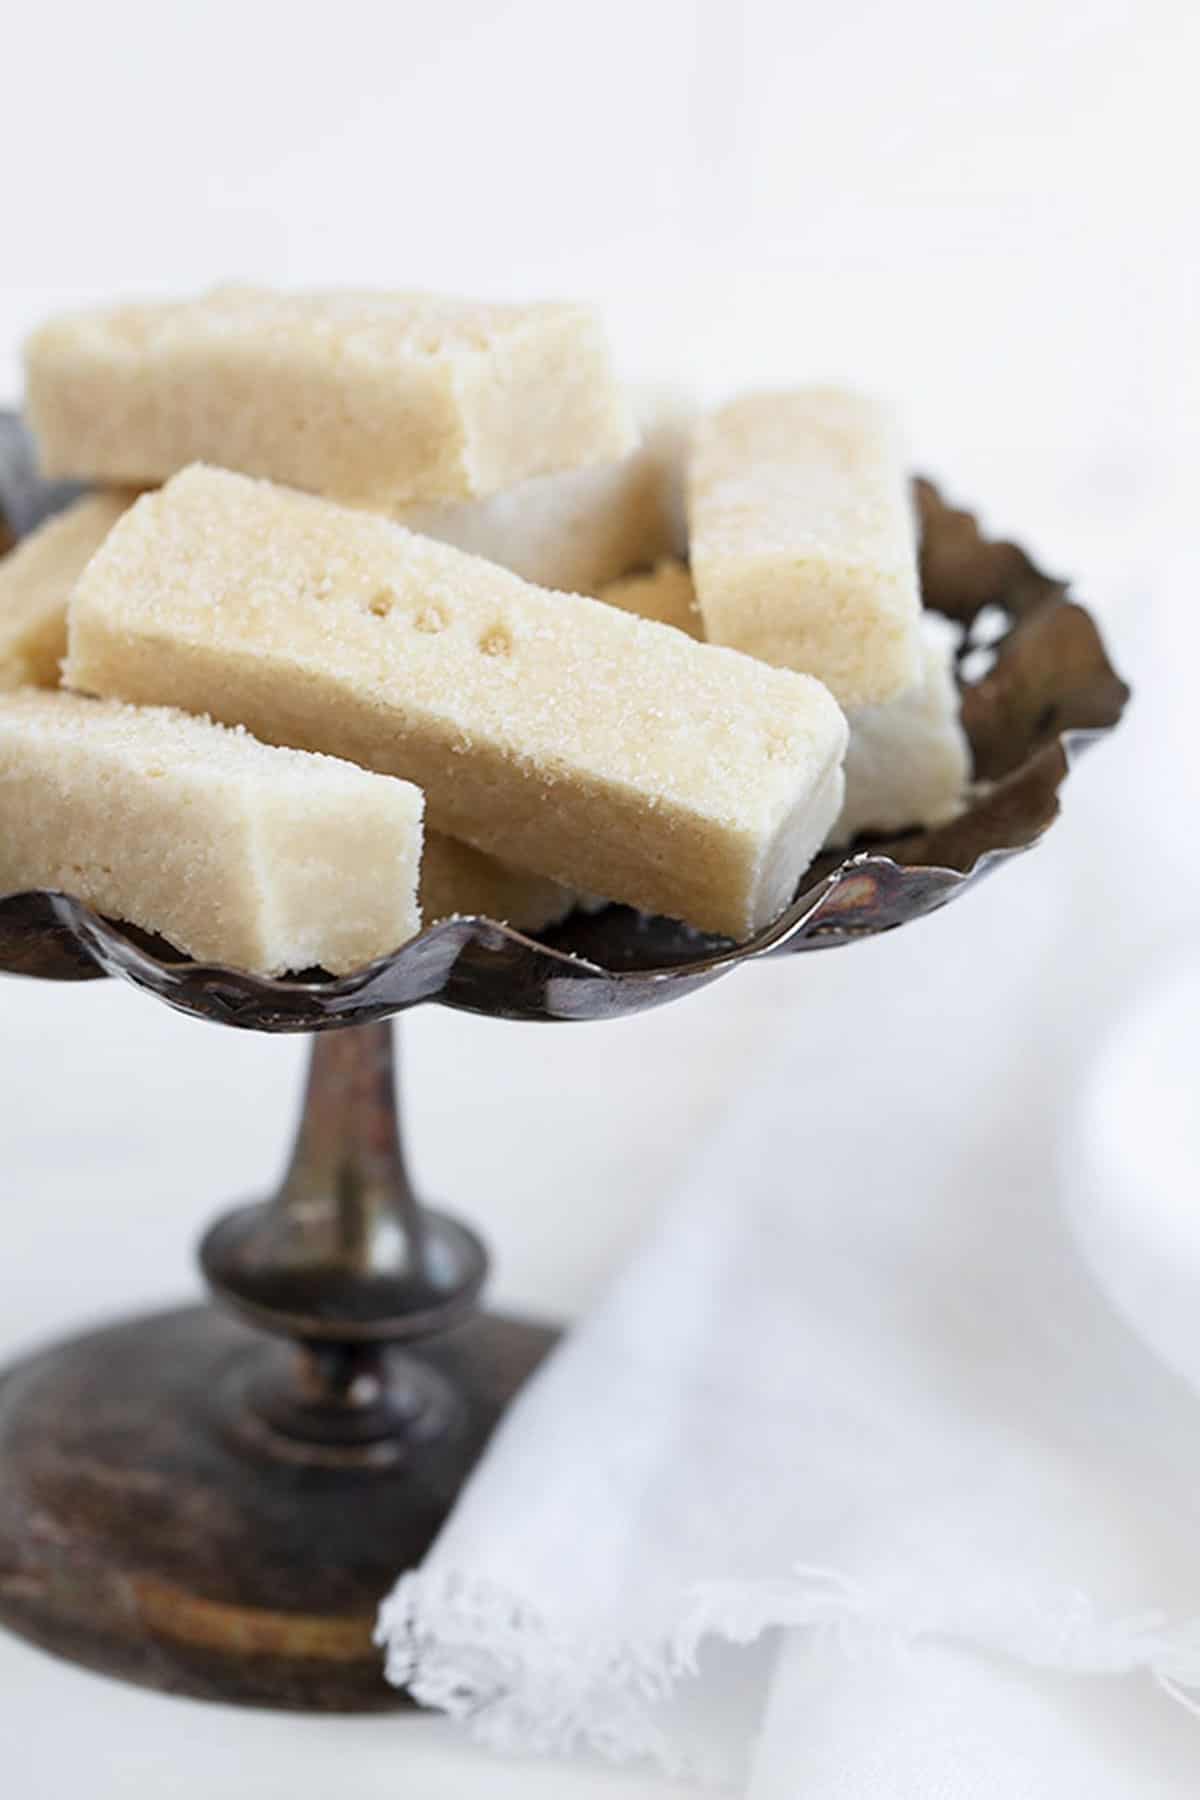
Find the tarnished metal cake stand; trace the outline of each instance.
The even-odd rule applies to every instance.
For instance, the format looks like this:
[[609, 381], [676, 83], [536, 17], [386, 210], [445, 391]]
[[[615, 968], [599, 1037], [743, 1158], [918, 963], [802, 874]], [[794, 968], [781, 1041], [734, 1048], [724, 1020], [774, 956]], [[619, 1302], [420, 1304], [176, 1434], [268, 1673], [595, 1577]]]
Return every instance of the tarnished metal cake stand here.
[[[925, 601], [965, 625], [961, 668], [978, 785], [964, 814], [949, 826], [872, 845], [816, 867], [788, 912], [750, 943], [735, 946], [615, 907], [570, 919], [538, 942], [483, 918], [445, 923], [352, 977], [271, 981], [181, 960], [169, 947], [107, 921], [60, 894], [16, 895], [0, 900], [0, 969], [58, 981], [119, 975], [186, 1013], [251, 1030], [313, 1033], [307, 1092], [292, 1160], [277, 1195], [221, 1217], [202, 1240], [199, 1260], [215, 1303], [126, 1321], [41, 1351], [0, 1378], [0, 1622], [59, 1655], [152, 1687], [227, 1701], [322, 1710], [365, 1710], [403, 1703], [386, 1685], [371, 1633], [377, 1604], [398, 1574], [421, 1559], [503, 1410], [554, 1340], [550, 1328], [476, 1309], [488, 1259], [469, 1228], [418, 1203], [399, 1148], [390, 1017], [427, 1000], [510, 1020], [608, 1019], [675, 1000], [749, 962], [848, 943], [933, 913], [1049, 827], [1072, 753], [1119, 720], [1126, 696], [1087, 613], [1013, 545], [985, 541], [971, 519], [919, 482]], [[16, 422], [0, 418], [0, 497], [17, 534], [64, 496], [38, 488]]]

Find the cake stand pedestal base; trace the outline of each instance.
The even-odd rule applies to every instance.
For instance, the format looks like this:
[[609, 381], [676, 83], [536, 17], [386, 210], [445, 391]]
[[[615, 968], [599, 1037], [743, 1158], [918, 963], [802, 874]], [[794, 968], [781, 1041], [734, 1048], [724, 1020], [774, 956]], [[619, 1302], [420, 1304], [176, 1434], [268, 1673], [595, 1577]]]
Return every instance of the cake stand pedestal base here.
[[0, 1622], [47, 1650], [103, 1672], [161, 1690], [226, 1702], [321, 1711], [364, 1711], [405, 1705], [405, 1696], [386, 1684], [372, 1634], [376, 1608], [397, 1577], [423, 1557], [506, 1406], [555, 1339], [551, 1328], [485, 1313], [414, 1350], [388, 1351], [390, 1404], [404, 1413], [404, 1427], [366, 1447], [304, 1444], [273, 1431], [253, 1397], [284, 1377], [290, 1349], [211, 1307], [197, 1306], [119, 1324], [55, 1346], [10, 1370], [0, 1384]]

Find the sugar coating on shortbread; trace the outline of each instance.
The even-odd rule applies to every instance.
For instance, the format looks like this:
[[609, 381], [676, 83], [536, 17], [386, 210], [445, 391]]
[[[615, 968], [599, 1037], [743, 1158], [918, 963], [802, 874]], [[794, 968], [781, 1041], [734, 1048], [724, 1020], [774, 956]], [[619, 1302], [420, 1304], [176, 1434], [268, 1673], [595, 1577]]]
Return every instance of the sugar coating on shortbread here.
[[426, 792], [430, 825], [562, 885], [595, 892], [717, 932], [739, 937], [768, 922], [785, 905], [841, 807], [846, 724], [838, 707], [819, 682], [686, 639], [683, 634], [594, 600], [542, 590], [497, 567], [376, 517], [222, 471], [196, 467], [134, 505], [87, 568], [72, 598], [67, 681], [75, 687], [134, 700], [164, 702], [242, 722], [264, 739], [317, 749], [417, 782]]
[[693, 582], [686, 565], [674, 559], [664, 559], [651, 570], [629, 575], [602, 588], [598, 597], [605, 603], [672, 627], [698, 639], [702, 638], [703, 630]]
[[563, 919], [575, 904], [575, 895], [560, 885], [512, 867], [464, 843], [437, 832], [426, 833], [420, 879], [420, 903], [423, 923], [427, 926], [452, 917], [479, 915], [508, 924], [521, 931], [536, 932]]
[[58, 685], [60, 664], [67, 647], [67, 600], [78, 576], [131, 501], [129, 493], [87, 495], [39, 526], [0, 560], [0, 689], [30, 685], [50, 687]]
[[590, 309], [567, 304], [491, 304], [419, 293], [347, 292], [292, 293], [228, 286], [190, 300], [126, 305], [57, 317], [33, 334], [26, 347], [27, 408], [44, 472], [113, 484], [152, 486], [199, 459], [359, 504], [389, 509], [406, 501], [452, 499], [494, 492], [536, 475], [622, 457], [634, 447], [636, 434], [627, 401], [615, 379], [604, 333]]
[[389, 952], [420, 930], [416, 891], [422, 836], [422, 795], [412, 784], [375, 775], [333, 758], [266, 746], [245, 732], [162, 708], [141, 708], [55, 691], [23, 690], [0, 695], [0, 893], [41, 889], [68, 893], [104, 914], [155, 932], [194, 958], [270, 975], [320, 966], [337, 975]]
[[955, 657], [961, 629], [943, 616], [928, 611], [922, 615], [922, 674], [917, 684], [886, 703], [849, 712], [850, 741], [845, 762], [846, 791], [843, 809], [828, 840], [833, 845], [845, 844], [860, 832], [886, 832], [943, 824], [961, 810], [971, 769], [969, 744], [961, 723], [959, 693], [955, 677]]
[[614, 462], [538, 477], [489, 498], [444, 505], [424, 504], [399, 508], [391, 515], [409, 528], [495, 562], [541, 586], [590, 595], [628, 571], [683, 552], [686, 540], [681, 483], [692, 409], [679, 395], [658, 389], [634, 397], [642, 439], [637, 449]]
[[819, 676], [844, 706], [876, 704], [910, 688], [919, 677], [919, 592], [915, 519], [903, 450], [889, 415], [872, 400], [841, 388], [809, 388], [744, 395], [702, 421], [695, 434], [688, 472], [689, 555], [707, 637], [774, 664]]

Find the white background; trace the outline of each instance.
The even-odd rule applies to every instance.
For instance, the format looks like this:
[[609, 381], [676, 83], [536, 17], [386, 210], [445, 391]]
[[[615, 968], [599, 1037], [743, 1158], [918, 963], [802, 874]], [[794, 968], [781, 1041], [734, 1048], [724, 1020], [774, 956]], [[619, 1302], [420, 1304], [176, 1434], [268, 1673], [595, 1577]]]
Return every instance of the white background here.
[[[1073, 952], [1060, 957], [1066, 1086], [1119, 998], [1193, 929], [1195, 858], [1176, 821], [1195, 816], [1188, 657], [1198, 646], [1191, 540], [1197, 402], [1195, 112], [1200, 12], [1186, 0], [1094, 0], [1071, 4], [769, 0], [408, 4], [107, 4], [15, 10], [6, 18], [0, 132], [0, 397], [18, 395], [20, 337], [50, 309], [120, 293], [173, 292], [224, 278], [430, 286], [517, 296], [585, 294], [605, 304], [624, 368], [719, 392], [742, 382], [840, 374], [889, 392], [909, 418], [918, 461], [1061, 571], [1077, 573], [1144, 696], [1124, 735], [1075, 780], [1056, 840], [952, 917], [840, 957], [745, 976], [676, 1010], [623, 1026], [536, 1031], [428, 1012], [407, 1028], [416, 1161], [427, 1188], [476, 1217], [497, 1244], [501, 1296], [566, 1312], [587, 1302], [691, 1151], [704, 1124], [753, 1073], [753, 1048], [781, 1009], [897, 1005], [927, 956], [958, 955], [987, 993], [1053, 925]], [[194, 1025], [116, 987], [46, 988], [6, 981], [0, 996], [0, 1123], [6, 1196], [0, 1264], [0, 1349], [10, 1351], [86, 1318], [188, 1292], [190, 1241], [217, 1206], [272, 1179], [283, 1147], [300, 1047]], [[637, 1783], [549, 1770], [511, 1774], [448, 1744], [437, 1723], [292, 1721], [220, 1713], [108, 1686], [0, 1639], [0, 1791], [41, 1799], [85, 1784], [92, 1795], [351, 1794], [635, 1793]], [[1156, 887], [1134, 872], [1163, 857], [1172, 879]]]

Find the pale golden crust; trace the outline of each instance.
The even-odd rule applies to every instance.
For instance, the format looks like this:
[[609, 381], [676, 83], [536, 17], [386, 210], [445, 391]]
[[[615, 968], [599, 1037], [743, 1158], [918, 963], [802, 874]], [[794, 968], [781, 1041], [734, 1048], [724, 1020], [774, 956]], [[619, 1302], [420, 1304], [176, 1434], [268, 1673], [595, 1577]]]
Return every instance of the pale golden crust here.
[[29, 685], [51, 687], [58, 685], [60, 664], [67, 647], [67, 601], [78, 576], [133, 498], [130, 494], [110, 493], [86, 496], [40, 526], [0, 560], [0, 689]]
[[693, 582], [686, 565], [673, 559], [664, 559], [651, 570], [627, 576], [604, 587], [598, 596], [605, 603], [672, 627], [696, 639], [703, 639], [703, 628]]
[[588, 309], [566, 305], [496, 306], [419, 294], [354, 293], [293, 294], [241, 287], [219, 289], [189, 301], [122, 306], [55, 319], [35, 333], [26, 347], [27, 409], [46, 473], [146, 487], [201, 459], [358, 504], [390, 508], [408, 501], [451, 499], [489, 493], [539, 474], [623, 456], [637, 441], [629, 411], [614, 378], [602, 330]]
[[707, 637], [774, 664], [816, 674], [845, 706], [879, 703], [912, 686], [919, 674], [918, 620], [920, 610], [915, 525], [902, 451], [888, 416], [870, 400], [844, 390], [816, 388], [743, 395], [703, 421], [695, 436], [687, 480], [691, 565]]
[[422, 832], [422, 796], [411, 784], [376, 776], [335, 759], [265, 746], [246, 733], [172, 711], [27, 689], [0, 695], [0, 894], [36, 889], [66, 892], [111, 916], [160, 934], [191, 956], [273, 975], [318, 965], [339, 974], [391, 951], [420, 929], [416, 887]]
[[89, 567], [73, 598], [67, 679], [75, 686], [138, 700], [161, 701], [245, 722], [262, 738], [330, 752], [418, 783], [427, 793], [430, 825], [564, 886], [597, 892], [736, 936], [762, 925], [785, 903], [841, 804], [827, 779], [845, 752], [846, 722], [820, 683], [713, 648], [595, 601], [538, 590], [505, 571], [376, 518], [219, 471], [194, 468], [136, 505]]
[[481, 915], [509, 924], [519, 930], [536, 932], [564, 918], [574, 904], [574, 894], [557, 884], [511, 867], [463, 843], [435, 831], [426, 834], [420, 879], [420, 903], [424, 925], [431, 925], [450, 917]]

